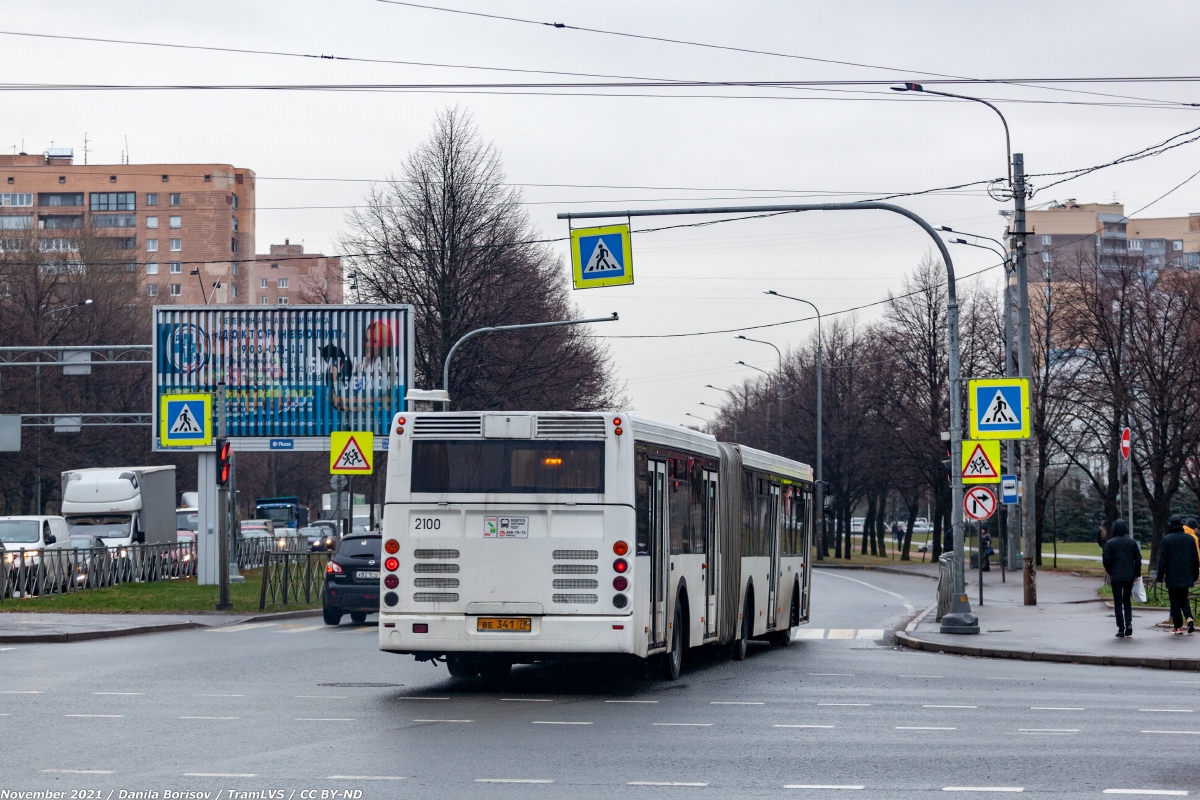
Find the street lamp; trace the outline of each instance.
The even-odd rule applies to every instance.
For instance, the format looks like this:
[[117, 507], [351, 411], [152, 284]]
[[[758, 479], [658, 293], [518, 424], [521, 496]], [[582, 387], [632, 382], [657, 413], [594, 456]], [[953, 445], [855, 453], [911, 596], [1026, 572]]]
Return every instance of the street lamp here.
[[711, 423], [706, 419], [697, 415], [693, 414], [689, 412], [684, 412], [684, 416], [688, 416], [699, 420], [704, 423], [706, 428], [706, 432], [711, 432]]
[[1006, 161], [1008, 188], [1013, 189], [1013, 181], [1011, 147], [1009, 128], [1004, 116], [996, 106], [989, 102], [980, 98], [927, 89], [918, 83], [906, 82], [899, 86], [890, 87], [893, 91], [902, 92], [913, 92], [964, 100], [980, 103], [992, 109], [1000, 118], [1004, 127], [1006, 143]]
[[[738, 416], [736, 404], [739, 398], [733, 391], [709, 384], [706, 384], [705, 387], [728, 394], [735, 402], [734, 413], [732, 414], [733, 426], [733, 439], [735, 443], [739, 440], [738, 429]], [[711, 408], [715, 407], [700, 401], [699, 404]]]
[[[823, 494], [823, 415], [822, 394], [823, 374], [822, 355], [823, 345], [822, 322], [821, 312], [811, 301], [801, 298], [781, 294], [773, 290], [765, 290], [766, 294], [807, 304], [813, 309], [817, 317], [818, 337], [816, 357], [816, 461], [815, 478], [817, 483], [822, 486]], [[822, 514], [822, 548], [817, 549], [819, 557], [823, 557], [822, 553], [824, 542], [824, 518]]]
[[743, 335], [739, 335], [734, 338], [746, 341], [764, 344], [772, 347], [776, 351], [778, 360], [777, 393], [778, 418], [777, 423], [778, 455], [783, 456], [783, 375], [782, 354], [778, 347], [767, 341], [750, 338]]

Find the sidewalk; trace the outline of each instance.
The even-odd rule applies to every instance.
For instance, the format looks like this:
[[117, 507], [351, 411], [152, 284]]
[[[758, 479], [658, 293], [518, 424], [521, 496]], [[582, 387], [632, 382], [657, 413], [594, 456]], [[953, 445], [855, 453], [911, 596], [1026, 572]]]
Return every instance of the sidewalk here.
[[0, 613], [0, 644], [63, 643], [201, 628], [226, 626], [268, 619], [275, 620], [319, 615], [320, 609], [276, 613], [232, 615], [214, 612], [197, 614], [103, 614], [69, 613], [13, 612]]
[[940, 634], [940, 624], [935, 621], [935, 609], [929, 609], [896, 636], [898, 642], [914, 649], [985, 657], [1200, 671], [1200, 634], [1176, 637], [1157, 625], [1168, 617], [1167, 609], [1134, 607], [1134, 637], [1117, 640], [1113, 609], [1096, 595], [1103, 580], [1066, 573], [1038, 572], [1038, 606], [1024, 606], [1021, 573], [1009, 573], [1007, 583], [1002, 584], [996, 570], [984, 576], [984, 605], [978, 605], [979, 589], [976, 572], [969, 572], [967, 590], [974, 613], [980, 618], [980, 635]]

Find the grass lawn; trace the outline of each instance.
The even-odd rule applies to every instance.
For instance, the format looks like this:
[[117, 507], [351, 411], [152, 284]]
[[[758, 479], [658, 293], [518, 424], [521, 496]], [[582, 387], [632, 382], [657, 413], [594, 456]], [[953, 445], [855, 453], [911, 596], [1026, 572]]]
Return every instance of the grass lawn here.
[[[67, 594], [0, 601], [0, 612], [144, 613], [192, 613], [213, 611], [217, 602], [218, 586], [198, 586], [195, 579], [188, 579], [142, 583], [130, 583], [108, 588], [87, 590]], [[261, 589], [261, 570], [247, 570], [242, 573], [246, 582], [230, 584], [230, 592], [234, 613], [258, 612]], [[268, 607], [268, 611], [286, 611], [320, 607], [319, 597], [317, 603]]]

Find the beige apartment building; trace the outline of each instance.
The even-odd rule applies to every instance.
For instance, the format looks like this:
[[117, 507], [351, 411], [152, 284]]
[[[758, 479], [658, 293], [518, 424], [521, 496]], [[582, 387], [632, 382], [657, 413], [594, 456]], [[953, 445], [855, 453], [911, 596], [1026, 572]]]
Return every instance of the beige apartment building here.
[[111, 239], [111, 248], [143, 277], [143, 290], [158, 304], [247, 303], [250, 268], [255, 257], [255, 172], [225, 164], [156, 164], [76, 165], [71, 148], [54, 148], [42, 154], [0, 155], [0, 249], [6, 237], [33, 235], [41, 252], [60, 255], [67, 264], [78, 257], [79, 237], [85, 232]]
[[259, 254], [248, 276], [247, 303], [258, 305], [286, 305], [300, 303], [322, 303], [339, 304], [343, 302], [343, 277], [340, 257], [321, 254], [305, 254], [303, 245], [293, 245], [286, 239], [283, 245], [271, 245], [267, 254]]

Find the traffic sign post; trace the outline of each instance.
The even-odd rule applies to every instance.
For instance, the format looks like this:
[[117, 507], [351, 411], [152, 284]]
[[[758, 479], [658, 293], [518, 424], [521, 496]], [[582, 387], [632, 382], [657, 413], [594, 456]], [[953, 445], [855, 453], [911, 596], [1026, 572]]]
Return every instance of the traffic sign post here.
[[1122, 457], [1126, 463], [1128, 488], [1127, 493], [1128, 517], [1126, 521], [1129, 536], [1133, 537], [1133, 497], [1134, 493], [1132, 467], [1132, 446], [1131, 431], [1130, 427], [1125, 427], [1122, 432], [1120, 442], [1120, 449]]
[[628, 224], [597, 227], [571, 230], [571, 251], [574, 289], [581, 289], [634, 284], [630, 228]]
[[970, 433], [971, 439], [1028, 439], [1031, 433], [1030, 392], [1027, 378], [972, 379], [968, 381], [968, 396]]
[[967, 440], [962, 443], [962, 459], [961, 468], [962, 480], [964, 484], [976, 484], [995, 483], [1000, 480], [1000, 442], [996, 440]]

